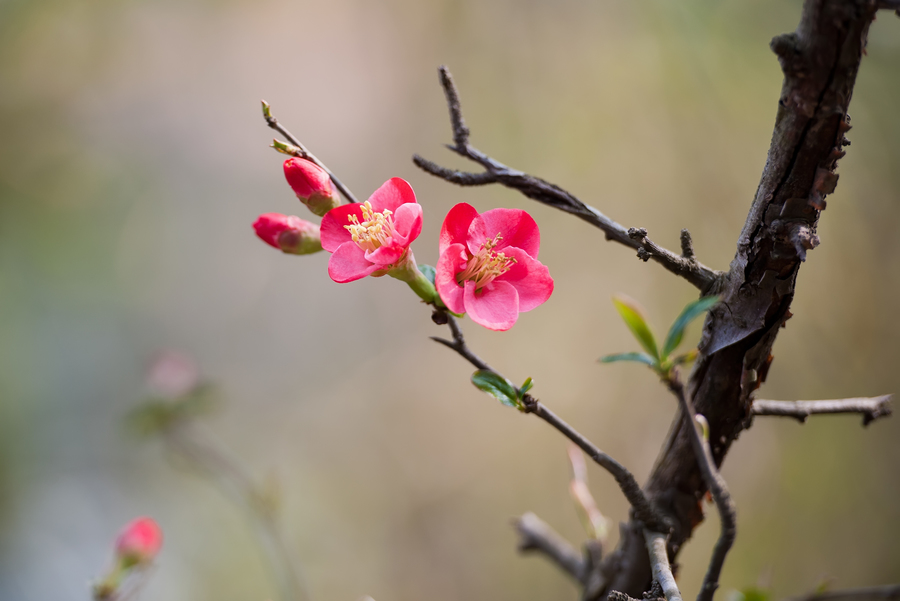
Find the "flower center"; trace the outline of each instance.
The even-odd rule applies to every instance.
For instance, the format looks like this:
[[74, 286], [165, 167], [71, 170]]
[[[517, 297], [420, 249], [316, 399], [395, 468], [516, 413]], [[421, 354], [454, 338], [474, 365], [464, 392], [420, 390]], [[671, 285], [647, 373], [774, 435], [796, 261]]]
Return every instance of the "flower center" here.
[[392, 218], [392, 211], [386, 209], [380, 213], [373, 210], [370, 202], [366, 201], [361, 206], [363, 220], [360, 224], [358, 217], [352, 213], [349, 217], [350, 225], [343, 226], [350, 232], [353, 241], [364, 251], [371, 252], [387, 244], [396, 233]]
[[475, 282], [476, 293], [499, 276], [507, 272], [516, 262], [516, 258], [507, 256], [503, 253], [492, 250], [502, 239], [502, 235], [498, 234], [492, 239], [486, 240], [477, 253], [468, 259], [465, 269], [456, 275], [457, 283], [461, 285], [466, 281]]

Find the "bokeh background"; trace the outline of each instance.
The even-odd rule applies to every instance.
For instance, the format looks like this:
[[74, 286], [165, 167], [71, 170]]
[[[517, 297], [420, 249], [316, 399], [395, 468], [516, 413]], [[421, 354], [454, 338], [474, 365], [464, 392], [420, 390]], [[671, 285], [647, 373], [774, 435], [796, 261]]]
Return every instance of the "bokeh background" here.
[[[326, 277], [327, 255], [284, 256], [256, 239], [249, 224], [262, 212], [305, 213], [286, 184], [259, 109], [259, 98], [361, 197], [393, 175], [409, 179], [426, 211], [425, 230], [413, 248], [420, 263], [435, 263], [441, 218], [454, 203], [528, 208], [543, 229], [542, 259], [557, 280], [553, 298], [504, 334], [464, 323], [472, 347], [517, 381], [532, 375], [541, 399], [645, 480], [674, 412], [674, 402], [641, 366], [598, 366], [596, 357], [635, 347], [608, 299], [619, 291], [638, 299], [661, 330], [696, 292], [654, 264], [644, 264], [585, 224], [500, 188], [461, 189], [433, 179], [411, 165], [414, 151], [454, 167], [464, 164], [441, 147], [451, 136], [435, 67], [446, 62], [457, 78], [474, 144], [506, 163], [557, 182], [627, 226], [647, 226], [654, 240], [677, 249], [679, 228], [690, 227], [702, 262], [727, 269], [765, 160], [782, 77], [768, 40], [797, 26], [800, 1], [554, 0], [258, 0], [254, 2], [186, 0], [3, 0], [0, 12], [0, 598], [21, 601], [87, 599], [89, 581], [109, 565], [112, 539], [121, 525], [138, 514], [155, 516], [167, 533], [164, 548], [143, 599], [273, 600], [278, 594], [246, 518], [209, 483], [170, 464], [158, 442], [139, 440], [123, 427], [123, 419], [147, 394], [143, 371], [156, 350], [174, 347], [192, 354], [221, 392], [222, 408], [200, 428], [259, 479], [278, 482], [285, 530], [317, 601], [373, 597], [380, 601], [577, 598], [575, 586], [541, 558], [516, 556], [510, 518], [532, 509], [576, 544], [585, 539], [566, 489], [569, 477], [564, 441], [539, 420], [518, 414], [472, 388], [468, 364], [426, 338], [442, 332], [403, 284], [389, 278], [337, 285]], [[778, 339], [764, 398], [817, 399], [899, 392], [900, 200], [900, 21], [886, 12], [873, 27], [851, 107], [852, 143], [819, 230], [822, 241], [801, 271], [793, 318]], [[884, 420], [863, 430], [857, 417], [822, 417], [806, 424], [762, 418], [738, 441], [723, 467], [739, 509], [739, 537], [725, 567], [723, 589], [768, 586], [776, 597], [808, 591], [828, 578], [840, 587], [900, 581], [900, 419]], [[713, 512], [681, 556], [683, 591], [694, 595], [719, 528]], [[601, 508], [616, 524], [628, 511], [611, 477], [591, 466], [591, 485]]]

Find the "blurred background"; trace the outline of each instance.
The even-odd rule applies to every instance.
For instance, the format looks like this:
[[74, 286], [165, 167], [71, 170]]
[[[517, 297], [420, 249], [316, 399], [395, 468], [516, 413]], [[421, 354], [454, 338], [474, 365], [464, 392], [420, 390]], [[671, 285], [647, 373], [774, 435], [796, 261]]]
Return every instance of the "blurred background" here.
[[[207, 481], [173, 467], [159, 442], [138, 439], [124, 427], [124, 417], [146, 397], [145, 368], [156, 351], [170, 347], [190, 354], [219, 389], [223, 404], [200, 428], [260, 481], [278, 482], [285, 529], [316, 600], [354, 600], [367, 593], [380, 601], [577, 598], [576, 587], [542, 558], [517, 556], [511, 518], [531, 509], [578, 545], [585, 538], [567, 491], [569, 475], [564, 440], [542, 422], [504, 407], [470, 386], [471, 366], [426, 337], [444, 334], [405, 286], [385, 277], [338, 286], [326, 276], [327, 255], [284, 256], [255, 238], [250, 223], [264, 211], [312, 217], [292, 196], [259, 110], [259, 98], [362, 198], [393, 175], [410, 180], [425, 210], [425, 228], [414, 249], [420, 263], [435, 263], [442, 217], [454, 203], [527, 208], [543, 229], [542, 259], [557, 281], [553, 298], [504, 334], [463, 322], [471, 347], [516, 382], [533, 376], [536, 396], [645, 480], [676, 408], [652, 375], [637, 365], [600, 366], [597, 357], [636, 347], [609, 301], [619, 291], [638, 299], [659, 331], [696, 295], [693, 288], [582, 223], [499, 187], [461, 189], [431, 178], [411, 165], [413, 152], [452, 166], [466, 166], [442, 147], [451, 136], [436, 67], [446, 62], [457, 79], [474, 145], [508, 164], [560, 184], [626, 226], [646, 226], [655, 242], [677, 249], [680, 228], [690, 228], [700, 261], [727, 269], [764, 164], [782, 79], [770, 38], [796, 28], [801, 1], [417, 0], [218, 0], [3, 0], [0, 11], [0, 598], [20, 601], [88, 599], [88, 582], [108, 568], [115, 532], [135, 515], [152, 515], [167, 537], [144, 599], [265, 601], [278, 594], [246, 518]], [[885, 12], [873, 27], [851, 107], [853, 145], [840, 163], [841, 181], [820, 223], [821, 243], [801, 270], [792, 318], [775, 345], [775, 362], [760, 397], [791, 400], [899, 393], [900, 202], [900, 20]], [[763, 585], [777, 597], [808, 591], [829, 578], [838, 588], [900, 581], [900, 418], [861, 427], [859, 417], [820, 417], [805, 424], [763, 417], [737, 442], [723, 467], [739, 511], [739, 537], [723, 572], [723, 591]], [[719, 528], [713, 511], [680, 557], [682, 590], [695, 595]], [[591, 489], [613, 524], [627, 518], [627, 506], [610, 476], [590, 466]]]

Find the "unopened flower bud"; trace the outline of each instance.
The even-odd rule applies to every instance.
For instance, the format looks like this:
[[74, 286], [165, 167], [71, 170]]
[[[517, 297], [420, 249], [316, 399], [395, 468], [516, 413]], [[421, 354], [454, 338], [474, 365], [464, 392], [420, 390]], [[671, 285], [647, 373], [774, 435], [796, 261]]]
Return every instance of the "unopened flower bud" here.
[[340, 205], [340, 199], [332, 184], [330, 177], [322, 168], [310, 161], [296, 157], [285, 160], [283, 167], [286, 179], [300, 201], [310, 209], [316, 215], [323, 216], [332, 209]]
[[152, 360], [147, 372], [146, 381], [148, 386], [154, 393], [169, 399], [175, 399], [180, 398], [196, 390], [201, 383], [199, 370], [194, 360], [186, 354], [172, 350], [168, 350], [157, 353]]
[[150, 517], [142, 517], [134, 520], [125, 526], [116, 539], [115, 552], [122, 568], [148, 564], [153, 561], [159, 551], [162, 544], [162, 531], [158, 524]]
[[276, 213], [268, 213], [259, 216], [253, 225], [258, 237], [268, 244], [289, 254], [301, 255], [314, 253], [322, 250], [320, 238], [319, 226], [295, 216], [288, 216]]

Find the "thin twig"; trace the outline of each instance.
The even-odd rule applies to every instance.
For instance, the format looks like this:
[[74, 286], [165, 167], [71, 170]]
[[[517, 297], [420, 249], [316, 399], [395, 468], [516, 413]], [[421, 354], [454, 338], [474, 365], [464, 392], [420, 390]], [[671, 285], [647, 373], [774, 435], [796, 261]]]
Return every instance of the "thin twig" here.
[[254, 483], [237, 465], [211, 445], [200, 442], [195, 435], [188, 435], [182, 424], [165, 431], [164, 440], [171, 451], [179, 456], [195, 469], [209, 476], [225, 493], [246, 510], [252, 519], [261, 543], [277, 576], [283, 601], [308, 601], [312, 598], [304, 580], [300, 575], [291, 551], [278, 526], [272, 509]]
[[292, 144], [299, 149], [301, 157], [314, 163], [326, 172], [336, 187], [350, 203], [357, 203], [359, 202], [351, 192], [334, 174], [327, 166], [314, 155], [294, 136], [285, 128], [280, 123], [271, 113], [270, 105], [263, 99], [262, 104], [263, 116], [268, 126], [274, 130], [280, 133]]
[[682, 601], [681, 594], [676, 584], [668, 558], [667, 546], [666, 544], [667, 536], [658, 532], [653, 532], [645, 529], [644, 534], [650, 559], [651, 567], [654, 579], [660, 584], [667, 601]]
[[725, 559], [736, 537], [736, 510], [724, 480], [717, 470], [708, 442], [696, 428], [696, 414], [680, 380], [676, 374], [666, 380], [668, 387], [678, 399], [692, 445], [705, 481], [716, 505], [720, 518], [721, 531], [713, 552], [697, 601], [711, 601], [718, 586], [718, 582]]
[[[625, 496], [633, 508], [635, 517], [643, 522], [648, 528], [668, 533], [669, 528], [664, 517], [651, 505], [631, 472], [617, 461], [602, 451], [536, 399], [526, 394], [523, 400], [525, 411], [536, 415], [551, 425], [579, 447], [599, 465], [605, 469], [613, 476]], [[503, 376], [474, 354], [467, 346], [462, 332], [455, 318], [451, 315], [445, 315], [453, 336], [452, 340], [434, 337], [432, 339], [454, 350], [478, 369], [491, 371], [501, 377]]]
[[587, 569], [587, 563], [580, 553], [567, 541], [542, 520], [533, 513], [529, 512], [514, 520], [514, 525], [520, 537], [518, 546], [519, 552], [536, 551], [542, 553], [555, 563], [563, 570], [579, 582], [583, 582]]
[[803, 423], [810, 415], [827, 414], [862, 414], [864, 426], [880, 418], [886, 417], [892, 414], [892, 394], [866, 398], [853, 398], [834, 400], [794, 401], [754, 400], [751, 406], [751, 413], [755, 416], [778, 416], [791, 417]]
[[611, 590], [607, 596], [607, 601], [641, 601], [617, 590]]
[[785, 601], [860, 601], [877, 600], [886, 601], [900, 599], [900, 584], [893, 584], [889, 585], [869, 587], [821, 592], [789, 598]]
[[645, 523], [648, 528], [665, 532], [669, 532], [665, 520], [649, 502], [638, 483], [630, 471], [610, 456], [600, 450], [573, 428], [537, 400], [525, 395], [525, 403], [529, 411], [546, 421], [579, 447], [599, 465], [605, 469], [614, 477], [620, 488], [634, 509], [635, 517]]
[[462, 115], [458, 91], [446, 66], [440, 66], [439, 71], [440, 81], [444, 90], [450, 114], [454, 144], [447, 147], [460, 155], [481, 165], [486, 170], [481, 173], [463, 172], [445, 168], [418, 155], [413, 155], [413, 162], [423, 170], [448, 182], [463, 186], [473, 186], [497, 183], [516, 190], [541, 203], [572, 214], [602, 230], [608, 240], [612, 240], [638, 251], [638, 257], [645, 261], [652, 259], [670, 271], [684, 278], [705, 293], [710, 292], [722, 276], [721, 272], [715, 271], [698, 262], [693, 256], [680, 256], [659, 246], [648, 239], [644, 229], [642, 235], [635, 237], [632, 231], [615, 222], [593, 207], [586, 204], [567, 191], [544, 180], [506, 166], [478, 150], [469, 144], [469, 130], [466, 126]]

